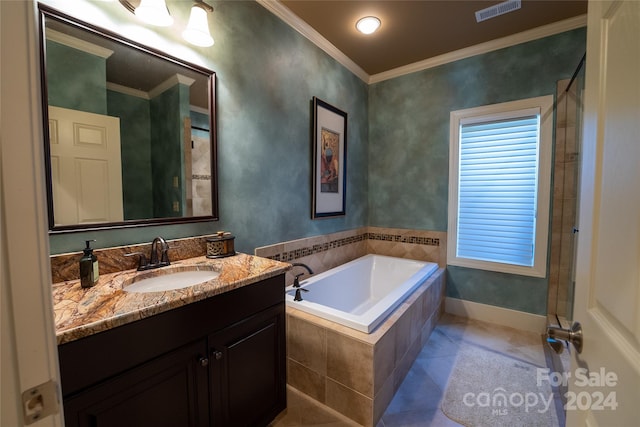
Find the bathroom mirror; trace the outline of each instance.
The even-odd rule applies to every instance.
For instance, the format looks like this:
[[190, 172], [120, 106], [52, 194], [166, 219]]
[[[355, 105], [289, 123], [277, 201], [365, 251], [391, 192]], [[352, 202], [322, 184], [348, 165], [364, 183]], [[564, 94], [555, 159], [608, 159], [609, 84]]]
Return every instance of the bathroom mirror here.
[[216, 162], [215, 73], [121, 37], [111, 32], [78, 20], [40, 4], [43, 106], [49, 217], [49, 227], [51, 233], [94, 229], [216, 220], [218, 216]]

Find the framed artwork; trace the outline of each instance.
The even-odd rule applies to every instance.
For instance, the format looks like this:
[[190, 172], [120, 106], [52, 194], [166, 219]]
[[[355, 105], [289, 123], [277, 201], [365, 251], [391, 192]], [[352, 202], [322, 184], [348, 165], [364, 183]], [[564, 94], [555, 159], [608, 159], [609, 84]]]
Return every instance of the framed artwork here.
[[312, 219], [340, 216], [345, 215], [346, 186], [347, 124], [347, 113], [313, 96], [313, 190]]

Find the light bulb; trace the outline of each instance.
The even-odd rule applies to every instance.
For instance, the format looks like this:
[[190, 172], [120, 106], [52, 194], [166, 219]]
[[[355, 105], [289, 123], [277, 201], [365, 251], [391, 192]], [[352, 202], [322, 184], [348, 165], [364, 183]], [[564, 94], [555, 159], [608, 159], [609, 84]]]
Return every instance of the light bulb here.
[[140, 19], [149, 24], [159, 26], [169, 26], [173, 23], [173, 19], [170, 15], [164, 0], [142, 0], [139, 6], [135, 10], [135, 15]]
[[209, 29], [207, 11], [202, 7], [196, 4], [192, 8], [188, 25], [182, 34], [184, 39], [190, 43], [199, 46], [206, 47], [214, 45], [214, 41], [210, 34]]
[[377, 30], [381, 26], [381, 22], [378, 18], [371, 16], [366, 17], [362, 18], [356, 23], [356, 27], [361, 33], [366, 34], [371, 34]]

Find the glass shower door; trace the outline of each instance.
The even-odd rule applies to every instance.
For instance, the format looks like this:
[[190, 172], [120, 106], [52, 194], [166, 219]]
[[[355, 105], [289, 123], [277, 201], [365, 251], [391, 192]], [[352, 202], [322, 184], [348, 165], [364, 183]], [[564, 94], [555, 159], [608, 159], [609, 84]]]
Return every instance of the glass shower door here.
[[[563, 312], [563, 317], [568, 320], [573, 320], [573, 306], [575, 283], [575, 264], [579, 231], [577, 227], [579, 215], [579, 198], [580, 190], [579, 186], [581, 165], [581, 152], [583, 120], [584, 86], [585, 69], [584, 57], [566, 90], [567, 98], [567, 122], [565, 138], [564, 192], [561, 253], [560, 258], [560, 271], [558, 287], [559, 294], [557, 311], [559, 315]], [[563, 298], [559, 298], [562, 293]]]

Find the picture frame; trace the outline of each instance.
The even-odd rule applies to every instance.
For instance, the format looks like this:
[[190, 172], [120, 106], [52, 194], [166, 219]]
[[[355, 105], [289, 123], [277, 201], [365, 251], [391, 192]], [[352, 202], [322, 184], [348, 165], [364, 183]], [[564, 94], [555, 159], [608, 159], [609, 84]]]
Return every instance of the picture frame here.
[[313, 182], [312, 219], [326, 218], [346, 215], [345, 203], [346, 199], [347, 149], [347, 113], [314, 96], [313, 98]]

